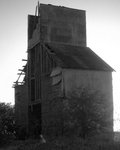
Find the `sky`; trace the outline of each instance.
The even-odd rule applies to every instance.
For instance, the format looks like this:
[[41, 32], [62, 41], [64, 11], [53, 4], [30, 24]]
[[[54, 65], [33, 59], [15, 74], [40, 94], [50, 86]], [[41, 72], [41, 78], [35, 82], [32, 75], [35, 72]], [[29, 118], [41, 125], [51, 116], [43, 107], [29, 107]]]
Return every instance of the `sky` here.
[[[120, 54], [119, 56], [120, 50], [120, 41], [119, 43], [120, 35], [120, 0], [62, 0], [40, 0], [39, 3], [50, 4], [78, 9], [86, 10], [86, 19], [87, 41], [87, 46], [89, 47], [104, 60], [117, 72], [113, 72], [113, 86], [114, 108], [114, 117], [116, 121], [115, 124], [115, 129], [119, 130], [120, 128], [120, 88]], [[35, 8], [37, 4], [38, 0], [0, 0], [0, 73], [0, 102], [10, 103], [14, 104], [14, 88], [12, 88], [13, 82], [17, 80], [18, 76], [18, 69], [21, 69], [24, 64], [26, 63], [21, 60], [27, 58], [27, 52], [26, 54], [27, 48], [27, 18], [28, 14], [35, 15]]]

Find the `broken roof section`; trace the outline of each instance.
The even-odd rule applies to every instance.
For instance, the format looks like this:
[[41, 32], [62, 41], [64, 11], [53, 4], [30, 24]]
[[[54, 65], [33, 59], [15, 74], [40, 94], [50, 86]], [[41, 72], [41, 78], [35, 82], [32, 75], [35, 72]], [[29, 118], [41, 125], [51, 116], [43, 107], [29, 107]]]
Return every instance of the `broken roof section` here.
[[55, 54], [57, 58], [61, 61], [61, 67], [66, 68], [82, 69], [86, 70], [109, 71], [111, 72], [115, 70], [111, 67], [103, 60], [89, 48], [88, 47], [76, 46], [61, 44], [46, 43], [46, 47], [53, 53], [51, 54]]
[[[23, 67], [24, 68], [20, 69], [17, 70], [21, 72], [17, 73], [18, 77], [16, 81], [14, 83], [12, 87], [14, 88], [19, 85], [24, 85], [26, 82], [27, 66], [27, 62]], [[22, 61], [26, 61], [28, 60], [22, 59]]]

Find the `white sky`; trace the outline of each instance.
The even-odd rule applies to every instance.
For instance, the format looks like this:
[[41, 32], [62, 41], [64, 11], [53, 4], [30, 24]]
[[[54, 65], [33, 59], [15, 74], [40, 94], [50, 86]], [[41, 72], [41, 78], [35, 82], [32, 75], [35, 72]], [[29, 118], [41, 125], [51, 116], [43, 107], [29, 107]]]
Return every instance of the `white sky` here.
[[[86, 10], [87, 34], [87, 46], [89, 47], [110, 65], [116, 70], [116, 73], [113, 73], [113, 78], [114, 98], [115, 118], [119, 119], [120, 117], [120, 77], [120, 61], [119, 57], [120, 45], [119, 38], [120, 40], [120, 0], [70, 0], [40, 0], [40, 3], [51, 4], [60, 6], [64, 6], [73, 8]], [[22, 59], [27, 57], [27, 14], [35, 14], [35, 8], [37, 4], [37, 0], [0, 0], [0, 73], [0, 102], [9, 102], [14, 103], [14, 90], [12, 87], [13, 82], [16, 81], [17, 77], [18, 69], [22, 68], [22, 66], [26, 63], [21, 61]], [[120, 124], [118, 120], [114, 127], [120, 130]]]

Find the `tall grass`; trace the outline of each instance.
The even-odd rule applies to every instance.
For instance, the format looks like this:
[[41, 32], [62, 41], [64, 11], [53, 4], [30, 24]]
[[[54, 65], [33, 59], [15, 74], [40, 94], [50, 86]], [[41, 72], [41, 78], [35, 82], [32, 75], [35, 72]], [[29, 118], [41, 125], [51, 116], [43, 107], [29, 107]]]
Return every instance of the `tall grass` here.
[[97, 135], [83, 139], [79, 137], [60, 137], [47, 137], [46, 140], [47, 142], [42, 144], [40, 140], [35, 140], [31, 139], [23, 141], [15, 141], [8, 147], [0, 150], [120, 150], [120, 142], [115, 142], [113, 139], [113, 135], [109, 134], [104, 134], [100, 135]]

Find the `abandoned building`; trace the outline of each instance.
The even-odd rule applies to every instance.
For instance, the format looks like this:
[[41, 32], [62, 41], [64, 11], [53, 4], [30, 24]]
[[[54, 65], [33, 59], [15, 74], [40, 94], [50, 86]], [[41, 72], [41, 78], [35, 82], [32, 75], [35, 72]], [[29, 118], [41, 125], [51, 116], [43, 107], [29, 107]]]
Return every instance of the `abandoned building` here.
[[[32, 134], [36, 133], [43, 134], [47, 134], [50, 132], [55, 132], [61, 128], [63, 121], [62, 118], [64, 118], [64, 105], [66, 105], [66, 101], [64, 102], [65, 97], [69, 99], [74, 92], [79, 89], [78, 95], [80, 95], [83, 88], [89, 89], [89, 91], [98, 91], [103, 94], [107, 103], [106, 108], [110, 107], [107, 119], [109, 123], [108, 127], [111, 132], [113, 129], [113, 106], [112, 83], [112, 71], [114, 71], [109, 65], [98, 56], [87, 46], [86, 41], [86, 14], [84, 10], [80, 10], [57, 6], [43, 4], [37, 5], [37, 11], [36, 15], [28, 15], [28, 57], [26, 65], [22, 71], [20, 75], [25, 74], [23, 82], [19, 82], [19, 77], [15, 84], [15, 101], [16, 123], [21, 133], [21, 128], [26, 130], [27, 133]], [[56, 126], [58, 128], [55, 130]]]

